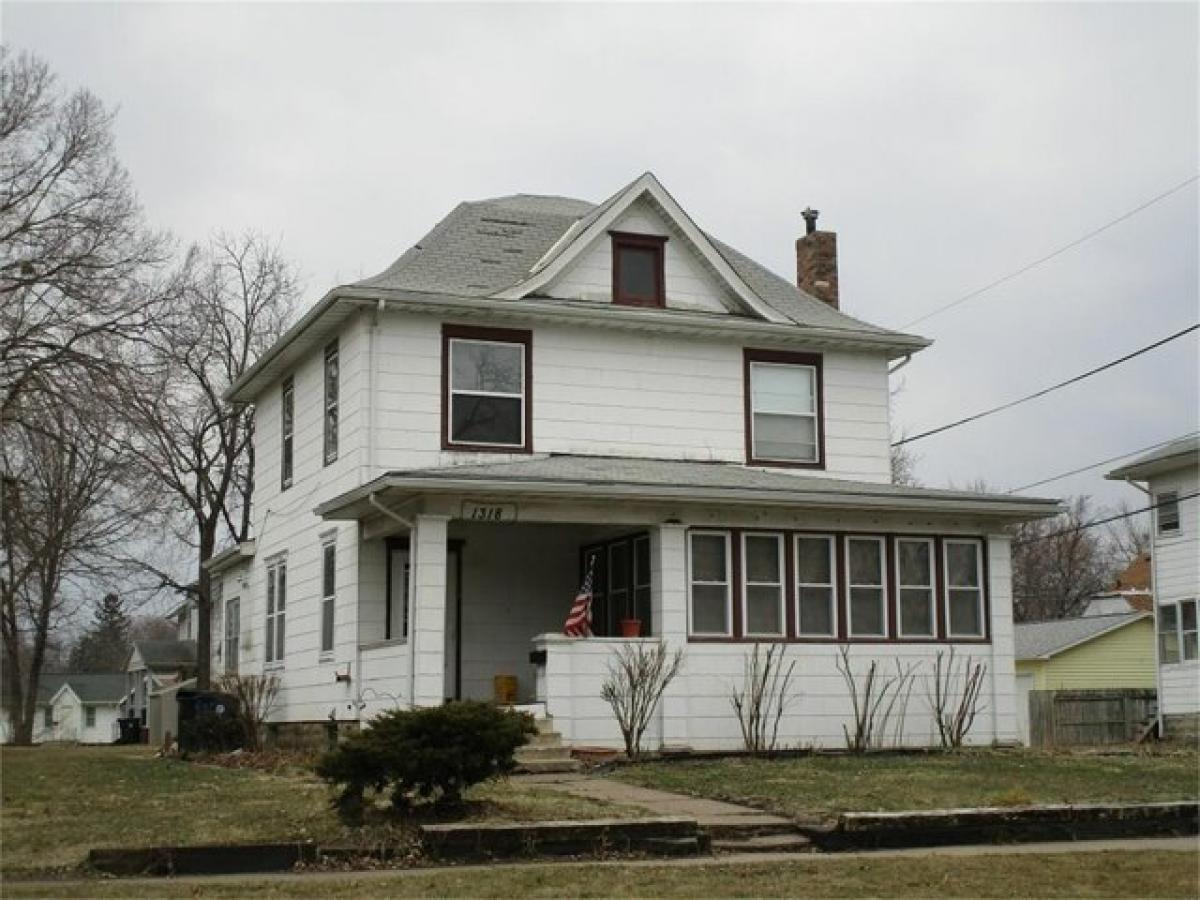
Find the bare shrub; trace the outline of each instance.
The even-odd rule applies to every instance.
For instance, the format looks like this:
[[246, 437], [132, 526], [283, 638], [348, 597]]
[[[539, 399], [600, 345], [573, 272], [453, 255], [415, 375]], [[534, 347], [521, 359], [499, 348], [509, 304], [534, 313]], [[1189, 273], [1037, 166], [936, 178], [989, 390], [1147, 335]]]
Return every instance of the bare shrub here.
[[663, 641], [652, 644], [625, 644], [608, 662], [608, 674], [601, 688], [601, 696], [611, 707], [621, 729], [627, 757], [634, 759], [641, 755], [641, 741], [652, 714], [666, 688], [678, 673], [682, 663], [683, 653], [679, 648], [672, 655]]
[[233, 696], [238, 700], [239, 716], [245, 732], [248, 749], [255, 751], [262, 751], [263, 727], [274, 707], [280, 685], [279, 678], [273, 674], [247, 674], [227, 673], [219, 678], [218, 685], [220, 690]]
[[979, 712], [983, 711], [981, 691], [987, 668], [983, 662], [974, 662], [971, 657], [955, 659], [955, 648], [951, 647], [948, 654], [940, 651], [936, 654], [931, 682], [927, 686], [927, 695], [943, 748], [958, 748], [962, 746]]
[[859, 753], [882, 746], [890, 723], [895, 715], [894, 741], [902, 741], [904, 719], [907, 713], [907, 705], [918, 666], [914, 663], [904, 668], [896, 660], [896, 674], [887, 676], [881, 674], [879, 660], [871, 659], [860, 684], [851, 664], [848, 647], [844, 645], [839, 648], [839, 657], [835, 664], [845, 683], [850, 697], [854, 722], [854, 734], [843, 724], [847, 749]]
[[789, 691], [796, 663], [794, 659], [785, 667], [786, 646], [779, 644], [768, 645], [765, 654], [760, 654], [760, 645], [756, 642], [751, 653], [744, 660], [744, 675], [742, 687], [731, 689], [730, 700], [738, 719], [746, 749], [755, 754], [770, 754], [776, 749], [779, 726], [786, 709], [799, 698]]

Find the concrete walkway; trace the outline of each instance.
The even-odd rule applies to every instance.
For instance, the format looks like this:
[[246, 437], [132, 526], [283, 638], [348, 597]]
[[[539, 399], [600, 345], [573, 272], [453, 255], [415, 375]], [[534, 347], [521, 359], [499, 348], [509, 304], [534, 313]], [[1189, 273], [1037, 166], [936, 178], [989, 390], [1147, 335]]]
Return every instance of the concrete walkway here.
[[697, 798], [664, 791], [645, 788], [606, 778], [575, 774], [513, 776], [512, 781], [519, 784], [536, 785], [541, 788], [559, 791], [583, 798], [641, 808], [660, 816], [677, 816], [695, 819], [702, 828], [711, 832], [778, 828], [782, 830], [790, 830], [794, 824], [791, 820], [750, 807], [716, 800]]

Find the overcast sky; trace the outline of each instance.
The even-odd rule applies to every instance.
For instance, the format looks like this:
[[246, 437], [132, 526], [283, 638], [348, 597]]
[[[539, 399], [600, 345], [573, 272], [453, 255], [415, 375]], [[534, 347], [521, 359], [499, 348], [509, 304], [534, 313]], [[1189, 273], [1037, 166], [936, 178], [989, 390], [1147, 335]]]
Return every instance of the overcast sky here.
[[[257, 228], [279, 237], [306, 277], [308, 304], [334, 284], [374, 274], [417, 240], [458, 201], [518, 192], [558, 194], [598, 201], [650, 168], [704, 228], [790, 278], [805, 205], [821, 209], [821, 226], [839, 232], [842, 307], [867, 320], [896, 327], [1024, 265], [1197, 173], [1197, 5], [438, 5], [33, 5], [3, 4], [3, 41], [42, 54], [68, 86], [87, 86], [118, 111], [116, 140], [151, 220], [190, 241], [217, 229]], [[914, 329], [937, 340], [898, 375], [897, 425], [911, 434], [1016, 397], [1125, 354], [1198, 320], [1198, 193], [1195, 184], [1037, 269]], [[1195, 336], [1016, 410], [915, 443], [921, 480], [934, 485], [982, 479], [1003, 490], [1193, 430], [1198, 419], [1198, 346]], [[1140, 494], [1102, 481], [1102, 469], [1039, 489], [1044, 494], [1091, 493], [1105, 504]]]

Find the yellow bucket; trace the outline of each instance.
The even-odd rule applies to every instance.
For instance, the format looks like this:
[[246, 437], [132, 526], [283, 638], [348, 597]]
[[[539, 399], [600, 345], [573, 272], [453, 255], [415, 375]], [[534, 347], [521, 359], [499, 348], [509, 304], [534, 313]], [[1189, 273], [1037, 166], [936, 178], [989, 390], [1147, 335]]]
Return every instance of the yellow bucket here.
[[494, 696], [496, 704], [507, 705], [516, 704], [518, 693], [518, 677], [511, 675], [495, 675], [494, 680]]

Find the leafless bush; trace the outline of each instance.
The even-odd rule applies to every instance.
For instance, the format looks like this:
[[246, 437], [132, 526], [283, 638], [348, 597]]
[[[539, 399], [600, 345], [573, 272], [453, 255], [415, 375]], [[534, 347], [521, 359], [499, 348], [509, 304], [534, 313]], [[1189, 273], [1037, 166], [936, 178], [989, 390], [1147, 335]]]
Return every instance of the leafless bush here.
[[755, 754], [770, 754], [776, 749], [778, 731], [782, 717], [786, 710], [799, 697], [789, 692], [796, 661], [792, 660], [784, 668], [786, 647], [780, 644], [769, 644], [764, 655], [760, 653], [760, 645], [755, 642], [752, 652], [744, 660], [744, 675], [742, 687], [731, 689], [730, 700], [738, 719], [746, 749]]
[[238, 714], [244, 727], [248, 749], [261, 752], [263, 727], [274, 706], [280, 686], [279, 678], [273, 674], [245, 674], [227, 673], [219, 679], [218, 686], [220, 690], [233, 696], [238, 700], [239, 708]]
[[896, 717], [894, 739], [898, 742], [902, 740], [904, 719], [917, 668], [915, 663], [903, 668], [896, 660], [896, 675], [881, 676], [878, 660], [872, 659], [860, 684], [851, 664], [848, 647], [844, 645], [839, 648], [839, 658], [836, 665], [843, 678], [850, 696], [855, 727], [853, 735], [844, 724], [843, 728], [847, 749], [861, 754], [871, 748], [882, 746], [890, 722]]
[[956, 660], [954, 648], [950, 647], [949, 653], [938, 652], [935, 658], [932, 683], [927, 686], [927, 695], [943, 747], [952, 748], [961, 747], [977, 716], [983, 709], [981, 691], [987, 668], [985, 664], [974, 662], [971, 657]]
[[609, 660], [608, 674], [601, 688], [601, 697], [610, 705], [621, 729], [627, 756], [632, 759], [641, 755], [641, 741], [652, 714], [666, 688], [678, 673], [682, 663], [683, 651], [677, 649], [672, 656], [664, 642], [660, 641], [653, 645], [639, 644], [626, 644]]

